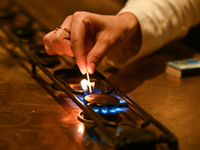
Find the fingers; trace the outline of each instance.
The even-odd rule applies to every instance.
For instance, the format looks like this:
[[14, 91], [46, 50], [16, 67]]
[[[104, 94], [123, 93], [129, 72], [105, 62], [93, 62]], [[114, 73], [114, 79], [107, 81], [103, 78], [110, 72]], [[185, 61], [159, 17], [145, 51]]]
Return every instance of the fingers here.
[[93, 74], [95, 69], [106, 54], [108, 50], [115, 49], [113, 48], [121, 42], [117, 42], [118, 37], [125, 34], [121, 34], [122, 28], [120, 31], [121, 21], [114, 21], [115, 17], [105, 16], [90, 13], [86, 12], [76, 12], [71, 16], [67, 17], [61, 26], [66, 28], [67, 30], [60, 28], [54, 33], [53, 31], [46, 35], [43, 40], [45, 45], [46, 52], [51, 55], [57, 54], [62, 55], [68, 54], [67, 55], [75, 57], [76, 62], [82, 74], [88, 73]]
[[82, 12], [76, 12], [73, 16], [72, 20], [71, 29], [71, 44], [72, 48], [76, 61], [77, 64], [82, 74], [85, 74], [87, 72], [86, 61], [86, 54], [85, 47], [86, 35], [88, 28], [86, 25], [87, 23], [84, 21], [88, 19], [84, 18], [86, 17], [86, 13]]
[[86, 65], [86, 55], [84, 47], [84, 41], [82, 40], [77, 39], [77, 40], [75, 39], [73, 40], [71, 40], [71, 44], [74, 56], [77, 64], [80, 70], [83, 75], [87, 72]]
[[51, 42], [52, 36], [52, 32], [51, 32], [47, 34], [43, 37], [43, 42], [45, 47], [46, 53], [50, 55], [55, 55], [56, 53], [52, 50], [53, 48], [51, 43], [53, 42]]
[[98, 40], [95, 44], [95, 45], [92, 49], [88, 54], [87, 57], [87, 72], [91, 74], [93, 74], [96, 68], [106, 54], [109, 48], [109, 43], [107, 41], [103, 40]]
[[54, 55], [56, 54], [60, 55], [64, 55], [66, 54], [70, 56], [74, 56], [73, 53], [71, 49], [70, 38], [70, 28], [69, 21], [71, 17], [68, 17], [64, 22], [62, 25], [63, 28], [59, 27], [60, 28], [56, 28], [56, 30], [52, 31], [44, 36], [43, 41], [43, 42], [45, 46], [46, 53], [50, 55]]
[[[87, 70], [86, 67], [86, 58], [85, 45], [89, 45], [85, 43], [86, 37], [87, 28], [85, 26], [83, 19], [79, 19], [83, 16], [78, 14], [80, 13], [75, 13], [72, 18], [72, 16], [67, 17], [60, 27], [55, 30], [56, 32], [53, 31], [44, 36], [43, 41], [45, 45], [45, 49], [47, 53], [47, 54], [52, 55], [58, 54], [59, 55], [64, 55], [66, 54], [70, 56], [75, 57], [76, 61], [77, 64], [82, 74], [85, 74]], [[61, 27], [65, 27], [65, 28], [61, 28]]]
[[60, 30], [58, 30], [55, 34], [54, 31], [51, 32], [45, 35], [43, 39], [43, 42], [45, 46], [46, 53], [50, 55], [54, 55], [56, 54], [60, 55], [64, 55], [66, 54], [70, 56], [73, 56], [72, 49], [71, 51], [70, 41], [68, 40], [70, 37], [69, 33], [66, 33]]

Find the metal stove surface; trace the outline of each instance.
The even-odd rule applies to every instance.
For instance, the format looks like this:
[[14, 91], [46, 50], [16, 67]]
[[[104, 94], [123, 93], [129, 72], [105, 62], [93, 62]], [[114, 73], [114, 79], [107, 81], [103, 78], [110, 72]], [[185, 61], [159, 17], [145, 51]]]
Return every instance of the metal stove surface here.
[[[0, 85], [1, 97], [0, 106], [0, 116], [1, 120], [0, 125], [0, 130], [1, 134], [0, 139], [0, 149], [67, 149], [73, 150], [80, 149], [116, 149], [120, 146], [120, 142], [127, 138], [134, 143], [141, 139], [141, 141], [146, 144], [150, 141], [149, 145], [145, 148], [139, 144], [139, 148], [134, 144], [125, 149], [145, 149], [149, 150], [162, 149], [170, 149], [167, 144], [162, 144], [157, 146], [151, 145], [151, 142], [168, 142], [172, 145], [171, 149], [177, 149], [176, 140], [172, 133], [146, 113], [145, 111], [137, 112], [140, 108], [128, 97], [116, 89], [110, 93], [118, 98], [123, 102], [126, 99], [131, 101], [136, 108], [133, 109], [138, 113], [135, 113], [131, 110], [125, 111], [120, 113], [121, 120], [116, 122], [117, 126], [104, 122], [101, 127], [101, 123], [89, 123], [78, 120], [78, 114], [82, 111], [73, 100], [73, 95], [81, 99], [85, 96], [72, 92], [72, 97], [68, 95], [63, 91], [55, 90], [55, 83], [39, 68], [34, 65], [35, 57], [28, 58], [26, 51], [31, 49], [35, 49], [35, 46], [40, 45], [42, 37], [48, 30], [35, 21], [33, 23], [34, 29], [38, 29], [37, 40], [30, 44], [26, 38], [15, 38], [5, 19], [1, 22], [0, 39], [1, 46], [0, 47]], [[45, 56], [41, 60], [36, 59], [36, 64], [38, 62], [53, 75], [55, 71], [64, 68], [68, 70], [74, 69], [74, 60], [68, 57], [57, 57], [59, 56], [49, 58]], [[97, 72], [94, 76], [95, 79], [100, 77], [100, 80], [105, 78]], [[52, 63], [43, 63], [54, 59], [56, 65], [52, 67]], [[74, 84], [69, 83], [71, 89], [78, 86]], [[122, 139], [119, 138], [115, 139], [120, 133], [123, 133], [121, 137]], [[22, 15], [25, 20], [29, 20], [30, 18]], [[10, 34], [15, 39], [9, 39]], [[106, 82], [106, 86], [110, 86], [110, 83]], [[105, 131], [110, 133], [107, 136]], [[144, 116], [137, 115], [142, 113]], [[35, 56], [36, 53], [30, 53]], [[114, 145], [112, 140], [114, 136]], [[57, 60], [59, 60], [59, 64], [57, 64]], [[164, 132], [160, 130], [164, 128]], [[19, 8], [15, 5], [17, 10]], [[90, 113], [92, 110], [88, 109]], [[155, 121], [157, 125], [154, 125]], [[147, 143], [143, 141], [147, 140]], [[117, 145], [118, 147], [113, 147]]]

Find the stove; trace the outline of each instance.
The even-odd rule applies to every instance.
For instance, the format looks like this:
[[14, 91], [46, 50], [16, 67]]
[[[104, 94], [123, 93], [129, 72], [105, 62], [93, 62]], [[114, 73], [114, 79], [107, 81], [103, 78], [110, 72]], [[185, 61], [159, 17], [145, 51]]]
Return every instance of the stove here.
[[[75, 64], [74, 59], [66, 56], [50, 56], [45, 53], [44, 47], [42, 41], [43, 37], [48, 31], [39, 21], [26, 12], [24, 8], [10, 0], [2, 0], [0, 8], [0, 41], [1, 45], [13, 58], [17, 57], [22, 59], [19, 62], [32, 76], [36, 80], [42, 84], [47, 89], [50, 94], [64, 109], [76, 114], [76, 118], [72, 119], [79, 128], [80, 133], [74, 132], [75, 128], [74, 126], [66, 127], [69, 131], [65, 134], [69, 137], [75, 137], [71, 135], [76, 133], [80, 141], [75, 143], [80, 145], [75, 148], [68, 143], [70, 149], [81, 149], [124, 150], [157, 150], [161, 149], [178, 150], [178, 143], [175, 135], [162, 124], [150, 115], [137, 104], [134, 99], [129, 97], [112, 84], [111, 82], [98, 71], [91, 75], [91, 82], [94, 82], [93, 92], [89, 93], [83, 90], [80, 84], [83, 79], [87, 78], [82, 75]], [[75, 139], [68, 138], [72, 141]], [[69, 119], [68, 122], [73, 121]]]

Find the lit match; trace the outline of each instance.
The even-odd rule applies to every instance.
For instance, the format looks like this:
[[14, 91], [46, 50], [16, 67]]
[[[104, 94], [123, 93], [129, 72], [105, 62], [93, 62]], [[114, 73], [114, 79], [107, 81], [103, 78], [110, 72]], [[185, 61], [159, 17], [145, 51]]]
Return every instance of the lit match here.
[[88, 80], [84, 79], [81, 81], [81, 86], [86, 96], [87, 95], [92, 94], [89, 89], [90, 86], [91, 88], [91, 92], [93, 88], [94, 91], [95, 83], [96, 82], [88, 82]]
[[90, 80], [89, 73], [86, 73], [88, 82], [89, 83], [88, 87], [89, 85], [89, 91], [91, 95], [92, 92], [92, 88], [91, 87]]

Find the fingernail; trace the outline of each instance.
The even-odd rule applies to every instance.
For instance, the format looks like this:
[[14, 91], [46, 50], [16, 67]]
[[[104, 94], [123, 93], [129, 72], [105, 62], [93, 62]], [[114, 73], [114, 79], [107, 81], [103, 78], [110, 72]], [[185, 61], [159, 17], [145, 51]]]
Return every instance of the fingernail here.
[[80, 69], [81, 72], [84, 76], [86, 74], [86, 70], [84, 69]]
[[89, 66], [88, 71], [90, 74], [93, 74], [96, 68], [96, 67], [95, 63], [91, 63]]

